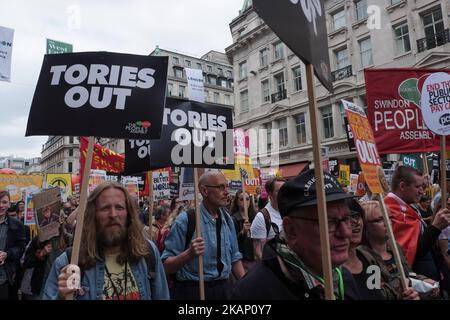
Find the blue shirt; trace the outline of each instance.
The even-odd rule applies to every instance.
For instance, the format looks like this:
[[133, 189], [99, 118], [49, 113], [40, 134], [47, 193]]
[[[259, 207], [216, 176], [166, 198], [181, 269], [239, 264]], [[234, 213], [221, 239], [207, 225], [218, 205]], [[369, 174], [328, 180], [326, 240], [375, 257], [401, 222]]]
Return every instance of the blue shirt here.
[[[203, 255], [203, 269], [205, 281], [228, 279], [232, 268], [232, 264], [242, 259], [242, 255], [239, 250], [234, 224], [230, 216], [223, 209], [221, 216], [221, 260], [224, 266], [220, 276], [217, 267], [216, 221], [212, 217], [202, 203], [200, 207], [201, 219], [201, 235], [205, 242], [205, 251]], [[177, 218], [172, 226], [169, 234], [165, 241], [165, 249], [161, 257], [163, 261], [167, 258], [177, 256], [182, 253], [185, 249], [186, 236], [188, 223], [188, 217], [186, 212], [182, 212]], [[198, 256], [185, 264], [176, 274], [177, 281], [198, 281]], [[197, 237], [194, 231], [193, 240]]]
[[[163, 266], [160, 259], [159, 252], [153, 243], [151, 245], [156, 262], [155, 271], [155, 278], [150, 282], [148, 276], [148, 270], [146, 261], [143, 257], [137, 264], [131, 264], [130, 266], [138, 288], [141, 300], [169, 300], [169, 293], [167, 283]], [[85, 294], [76, 298], [79, 300], [103, 300], [103, 293], [105, 270], [105, 264], [103, 260], [98, 259], [95, 267], [85, 270], [84, 274], [81, 280], [81, 286]], [[69, 263], [66, 253], [64, 252], [54, 262], [48, 278], [45, 285], [44, 291], [43, 300], [54, 300], [59, 299], [58, 290], [58, 277], [61, 269]]]

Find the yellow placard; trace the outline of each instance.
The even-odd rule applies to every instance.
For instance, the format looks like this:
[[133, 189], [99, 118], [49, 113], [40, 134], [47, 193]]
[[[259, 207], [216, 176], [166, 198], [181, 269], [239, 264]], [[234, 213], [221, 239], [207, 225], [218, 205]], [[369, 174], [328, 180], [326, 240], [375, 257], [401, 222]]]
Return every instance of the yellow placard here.
[[6, 190], [9, 192], [10, 196], [12, 202], [16, 202], [22, 200], [25, 193], [31, 193], [40, 191], [42, 187], [43, 181], [43, 177], [38, 175], [29, 175], [7, 174], [0, 174], [0, 190]]
[[67, 173], [55, 174], [51, 173], [53, 174], [47, 174], [46, 177], [46, 188], [48, 188], [52, 186], [55, 187], [59, 187], [62, 191], [62, 193], [63, 201], [67, 201], [67, 197], [72, 194], [72, 189], [71, 174]]

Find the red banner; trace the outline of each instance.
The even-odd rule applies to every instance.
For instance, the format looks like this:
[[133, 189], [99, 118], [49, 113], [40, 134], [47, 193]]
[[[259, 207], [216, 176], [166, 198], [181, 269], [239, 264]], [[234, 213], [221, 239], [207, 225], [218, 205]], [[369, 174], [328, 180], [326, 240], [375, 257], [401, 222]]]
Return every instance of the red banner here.
[[[105, 148], [98, 144], [95, 144], [94, 147], [92, 163], [91, 169], [104, 170], [107, 172], [115, 173], [119, 173], [124, 171], [124, 155], [119, 154], [109, 149]], [[80, 137], [80, 175], [82, 178], [83, 174], [87, 152], [88, 140], [86, 137]]]
[[[420, 108], [422, 87], [425, 80], [431, 73], [440, 72], [450, 73], [450, 70], [436, 69], [367, 69], [364, 71], [366, 86], [367, 110], [369, 122], [372, 127], [377, 147], [380, 154], [384, 154], [391, 153], [395, 154], [408, 153], [418, 153], [436, 151], [440, 150], [439, 136], [435, 135], [425, 126]], [[450, 146], [449, 142], [446, 146]]]

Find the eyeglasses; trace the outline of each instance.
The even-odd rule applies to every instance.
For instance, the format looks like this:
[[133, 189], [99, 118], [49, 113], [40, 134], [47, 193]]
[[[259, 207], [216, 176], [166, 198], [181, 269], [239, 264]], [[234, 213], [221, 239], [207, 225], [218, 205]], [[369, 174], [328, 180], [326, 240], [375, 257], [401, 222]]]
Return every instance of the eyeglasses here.
[[228, 191], [229, 187], [230, 186], [222, 184], [220, 185], [204, 185], [207, 187], [215, 188], [220, 190], [222, 192], [226, 190]]
[[[334, 233], [339, 227], [341, 223], [344, 223], [349, 229], [351, 225], [351, 215], [347, 215], [339, 219], [335, 218], [329, 218], [328, 221], [328, 229], [329, 233]], [[318, 223], [319, 219], [317, 218], [309, 218], [297, 216], [288, 216], [291, 218], [295, 219], [299, 219], [309, 221], [313, 221]]]
[[362, 217], [362, 214], [359, 212], [355, 211], [351, 211], [351, 213], [349, 217], [352, 219], [350, 220], [357, 221]]
[[[251, 199], [247, 197], [246, 196], [245, 200], [248, 201]], [[243, 198], [239, 198], [239, 201], [243, 201], [245, 199]]]

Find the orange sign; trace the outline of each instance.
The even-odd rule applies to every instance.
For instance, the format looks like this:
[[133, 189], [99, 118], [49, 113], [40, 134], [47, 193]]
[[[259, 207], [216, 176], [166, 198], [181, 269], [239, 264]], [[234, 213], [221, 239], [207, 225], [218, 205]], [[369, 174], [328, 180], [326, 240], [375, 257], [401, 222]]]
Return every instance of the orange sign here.
[[359, 162], [364, 175], [364, 177], [369, 188], [374, 194], [382, 193], [383, 191], [380, 180], [379, 172], [383, 171], [378, 169], [382, 167], [382, 166], [371, 127], [363, 109], [360, 107], [348, 101], [342, 100], [346, 112], [349, 125], [350, 125], [357, 152]]

